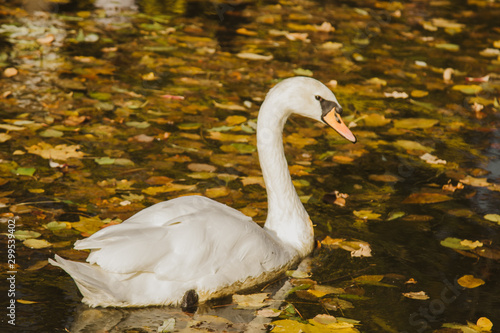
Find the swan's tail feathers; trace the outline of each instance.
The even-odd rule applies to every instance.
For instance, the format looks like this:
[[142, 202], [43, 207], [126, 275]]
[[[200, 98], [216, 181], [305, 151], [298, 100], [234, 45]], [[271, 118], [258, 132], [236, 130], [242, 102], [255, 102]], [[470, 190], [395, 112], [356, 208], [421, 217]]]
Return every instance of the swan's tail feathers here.
[[119, 302], [108, 289], [109, 273], [103, 271], [100, 267], [85, 263], [68, 260], [64, 259], [57, 255], [55, 255], [55, 260], [49, 259], [49, 263], [59, 267], [66, 271], [74, 280], [78, 288], [84, 297], [82, 302], [92, 307], [101, 306], [120, 306]]

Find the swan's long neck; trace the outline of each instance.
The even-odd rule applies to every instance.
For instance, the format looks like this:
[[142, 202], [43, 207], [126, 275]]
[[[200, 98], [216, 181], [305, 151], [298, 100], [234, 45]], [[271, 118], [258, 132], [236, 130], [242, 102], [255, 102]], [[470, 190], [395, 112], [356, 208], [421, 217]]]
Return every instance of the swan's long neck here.
[[259, 158], [267, 191], [268, 203], [268, 214], [264, 228], [272, 235], [280, 240], [290, 249], [296, 250], [302, 258], [312, 252], [314, 241], [313, 228], [308, 215], [300, 200], [292, 182], [284, 152], [282, 135], [284, 125], [289, 115], [289, 111], [283, 107], [282, 101], [278, 98], [273, 98], [270, 93], [261, 107], [258, 118], [257, 131], [257, 142]]

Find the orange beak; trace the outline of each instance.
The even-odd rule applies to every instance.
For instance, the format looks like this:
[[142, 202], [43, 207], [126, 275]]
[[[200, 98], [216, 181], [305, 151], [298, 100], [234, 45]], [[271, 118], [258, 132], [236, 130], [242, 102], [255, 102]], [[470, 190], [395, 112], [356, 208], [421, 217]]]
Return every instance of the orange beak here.
[[348, 140], [354, 143], [358, 140], [356, 138], [353, 134], [345, 124], [340, 116], [336, 111], [335, 106], [333, 109], [324, 116], [322, 117], [325, 122], [334, 129], [342, 136]]

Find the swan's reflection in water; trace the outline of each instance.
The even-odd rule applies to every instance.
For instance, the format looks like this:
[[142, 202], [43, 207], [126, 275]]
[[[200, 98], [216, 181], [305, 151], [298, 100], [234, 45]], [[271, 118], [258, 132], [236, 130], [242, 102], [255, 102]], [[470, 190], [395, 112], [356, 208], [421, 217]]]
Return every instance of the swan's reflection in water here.
[[[231, 296], [215, 301], [200, 305], [195, 313], [185, 313], [178, 307], [117, 308], [91, 308], [83, 304], [78, 305], [75, 316], [75, 320], [70, 330], [71, 333], [89, 333], [104, 332], [108, 333], [127, 332], [158, 332], [158, 328], [167, 320], [175, 320], [175, 326], [173, 332], [265, 332], [269, 330], [270, 318], [256, 316], [257, 308], [237, 308], [237, 304], [232, 303]], [[279, 308], [283, 302], [287, 292], [291, 287], [290, 282], [284, 278], [263, 288], [251, 290], [251, 293], [269, 293], [269, 300], [266, 301], [265, 306], [271, 308]]]

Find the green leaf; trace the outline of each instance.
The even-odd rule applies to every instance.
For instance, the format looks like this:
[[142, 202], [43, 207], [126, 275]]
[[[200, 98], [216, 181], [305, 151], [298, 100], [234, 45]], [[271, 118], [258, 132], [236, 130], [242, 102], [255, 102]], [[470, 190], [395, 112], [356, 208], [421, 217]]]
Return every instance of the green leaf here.
[[41, 234], [35, 231], [25, 230], [18, 230], [14, 232], [14, 235], [17, 240], [24, 240], [29, 239], [36, 238], [41, 236]]
[[293, 73], [299, 76], [307, 76], [311, 77], [313, 76], [313, 72], [311, 70], [300, 68], [298, 68], [293, 70]]
[[115, 163], [115, 159], [108, 157], [102, 157], [100, 158], [95, 158], [95, 162], [100, 165], [108, 165], [113, 164]]
[[32, 168], [20, 167], [12, 171], [12, 173], [17, 174], [15, 175], [29, 176], [33, 176], [33, 175], [36, 171], [36, 169], [31, 167]]
[[112, 96], [110, 93], [102, 92], [92, 92], [88, 95], [92, 98], [103, 101], [109, 100]]
[[65, 134], [63, 132], [53, 129], [48, 129], [38, 133], [43, 137], [61, 137]]
[[149, 127], [150, 125], [149, 123], [145, 121], [143, 122], [132, 121], [130, 122], [126, 122], [126, 125], [130, 127], [136, 127], [134, 128], [144, 129]]
[[483, 90], [481, 86], [477, 85], [456, 85], [452, 87], [453, 90], [457, 90], [465, 94], [470, 94], [470, 95], [478, 93]]
[[440, 242], [440, 243], [442, 246], [454, 249], [461, 250], [470, 250], [471, 248], [467, 246], [465, 246], [461, 244], [462, 240], [457, 238], [452, 237], [448, 237]]

